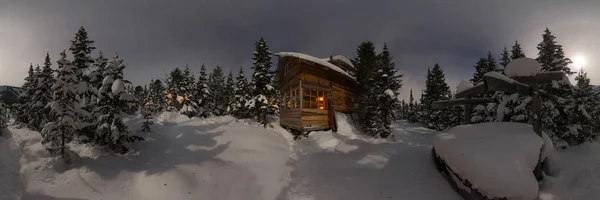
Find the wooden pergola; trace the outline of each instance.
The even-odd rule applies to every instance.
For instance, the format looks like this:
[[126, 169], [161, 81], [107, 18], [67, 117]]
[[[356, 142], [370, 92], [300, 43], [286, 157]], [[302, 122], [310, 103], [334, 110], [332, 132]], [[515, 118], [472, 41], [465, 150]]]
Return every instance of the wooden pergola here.
[[433, 107], [438, 108], [454, 106], [465, 106], [463, 124], [471, 124], [471, 119], [472, 105], [494, 102], [494, 99], [486, 98], [471, 98], [476, 95], [485, 94], [489, 92], [500, 91], [510, 93], [519, 93], [517, 94], [532, 96], [532, 107], [534, 131], [541, 136], [541, 109], [541, 102], [540, 95], [546, 95], [544, 92], [539, 90], [539, 85], [551, 83], [554, 81], [568, 80], [564, 72], [559, 71], [555, 72], [540, 72], [533, 76], [524, 76], [508, 77], [497, 72], [489, 72], [484, 75], [483, 82], [457, 93], [456, 98], [458, 99], [438, 101], [433, 103]]

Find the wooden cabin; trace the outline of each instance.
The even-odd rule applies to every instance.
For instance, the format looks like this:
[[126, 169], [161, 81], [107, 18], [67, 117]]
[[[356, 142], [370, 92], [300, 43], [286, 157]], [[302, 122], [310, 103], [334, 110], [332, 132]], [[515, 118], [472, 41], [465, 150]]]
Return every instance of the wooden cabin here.
[[336, 132], [337, 128], [335, 121], [335, 112], [351, 113], [354, 108], [354, 94], [356, 91], [357, 83], [354, 77], [348, 73], [354, 67], [348, 59], [340, 55], [326, 58], [317, 58], [306, 54], [289, 52], [281, 52], [275, 54], [279, 58], [277, 64], [277, 79], [281, 96], [280, 119], [280, 126], [302, 133], [317, 130], [323, 130], [330, 129]]

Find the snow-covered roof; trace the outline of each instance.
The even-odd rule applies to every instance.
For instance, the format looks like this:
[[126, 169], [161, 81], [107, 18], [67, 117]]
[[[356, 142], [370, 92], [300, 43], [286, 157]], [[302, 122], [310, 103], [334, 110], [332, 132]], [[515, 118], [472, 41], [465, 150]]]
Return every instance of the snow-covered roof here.
[[317, 58], [316, 57], [301, 53], [293, 52], [281, 52], [273, 54], [280, 57], [294, 57], [310, 61], [329, 68], [338, 72], [350, 78], [355, 79], [355, 78], [348, 73], [337, 66], [323, 59]]
[[338, 61], [342, 62], [346, 64], [352, 68], [354, 68], [354, 66], [351, 61], [347, 58], [341, 55], [336, 55], [331, 57], [325, 58], [323, 58], [323, 60], [328, 61], [332, 60], [333, 61]]

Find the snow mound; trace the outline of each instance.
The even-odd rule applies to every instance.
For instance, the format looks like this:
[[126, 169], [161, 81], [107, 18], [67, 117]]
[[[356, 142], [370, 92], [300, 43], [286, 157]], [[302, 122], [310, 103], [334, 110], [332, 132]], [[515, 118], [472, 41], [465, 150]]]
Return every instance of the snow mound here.
[[531, 76], [535, 75], [541, 71], [541, 66], [535, 59], [523, 57], [524, 58], [520, 58], [513, 60], [505, 67], [504, 72], [507, 76], [511, 77], [520, 76]]
[[545, 142], [533, 130], [531, 125], [527, 124], [508, 122], [495, 122], [457, 126], [435, 136], [433, 141], [433, 145], [437, 153], [455, 173], [467, 179], [473, 184], [472, 188], [477, 189], [483, 194], [491, 198], [500, 197], [527, 199], [535, 199], [538, 194], [538, 183], [533, 173], [534, 169], [538, 162], [540, 151]]
[[457, 93], [461, 92], [468, 89], [472, 87], [472, 84], [468, 81], [463, 81], [465, 80], [461, 81], [457, 87]]
[[177, 124], [183, 122], [189, 121], [191, 119], [190, 118], [184, 115], [182, 115], [177, 112], [162, 112], [156, 118], [156, 122], [158, 123], [167, 125], [168, 124]]

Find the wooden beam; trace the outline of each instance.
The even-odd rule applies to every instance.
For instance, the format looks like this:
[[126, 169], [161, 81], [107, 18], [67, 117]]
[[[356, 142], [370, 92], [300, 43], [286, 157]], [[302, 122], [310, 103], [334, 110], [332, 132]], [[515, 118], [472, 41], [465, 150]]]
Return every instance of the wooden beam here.
[[488, 91], [501, 91], [511, 93], [518, 93], [524, 95], [532, 95], [532, 91], [531, 87], [522, 83], [513, 80], [509, 81], [511, 79], [505, 79], [500, 77], [492, 76], [484, 76], [484, 84], [487, 92]]
[[433, 105], [434, 108], [440, 108], [454, 106], [467, 105], [478, 104], [495, 102], [495, 100], [490, 98], [476, 98], [474, 99], [461, 99], [443, 100], [434, 102]]
[[483, 84], [478, 84], [474, 86], [457, 93], [456, 94], [456, 98], [458, 99], [467, 97], [472, 96], [478, 94], [482, 94], [486, 92], [486, 89], [484, 84], [482, 83]]
[[537, 74], [534, 76], [530, 76], [510, 77], [513, 79], [525, 84], [529, 85], [533, 85], [534, 83], [541, 84], [547, 84], [553, 82], [551, 81], [556, 81], [567, 80], [568, 82], [568, 78], [563, 71], [552, 71], [550, 72], [541, 72]]

